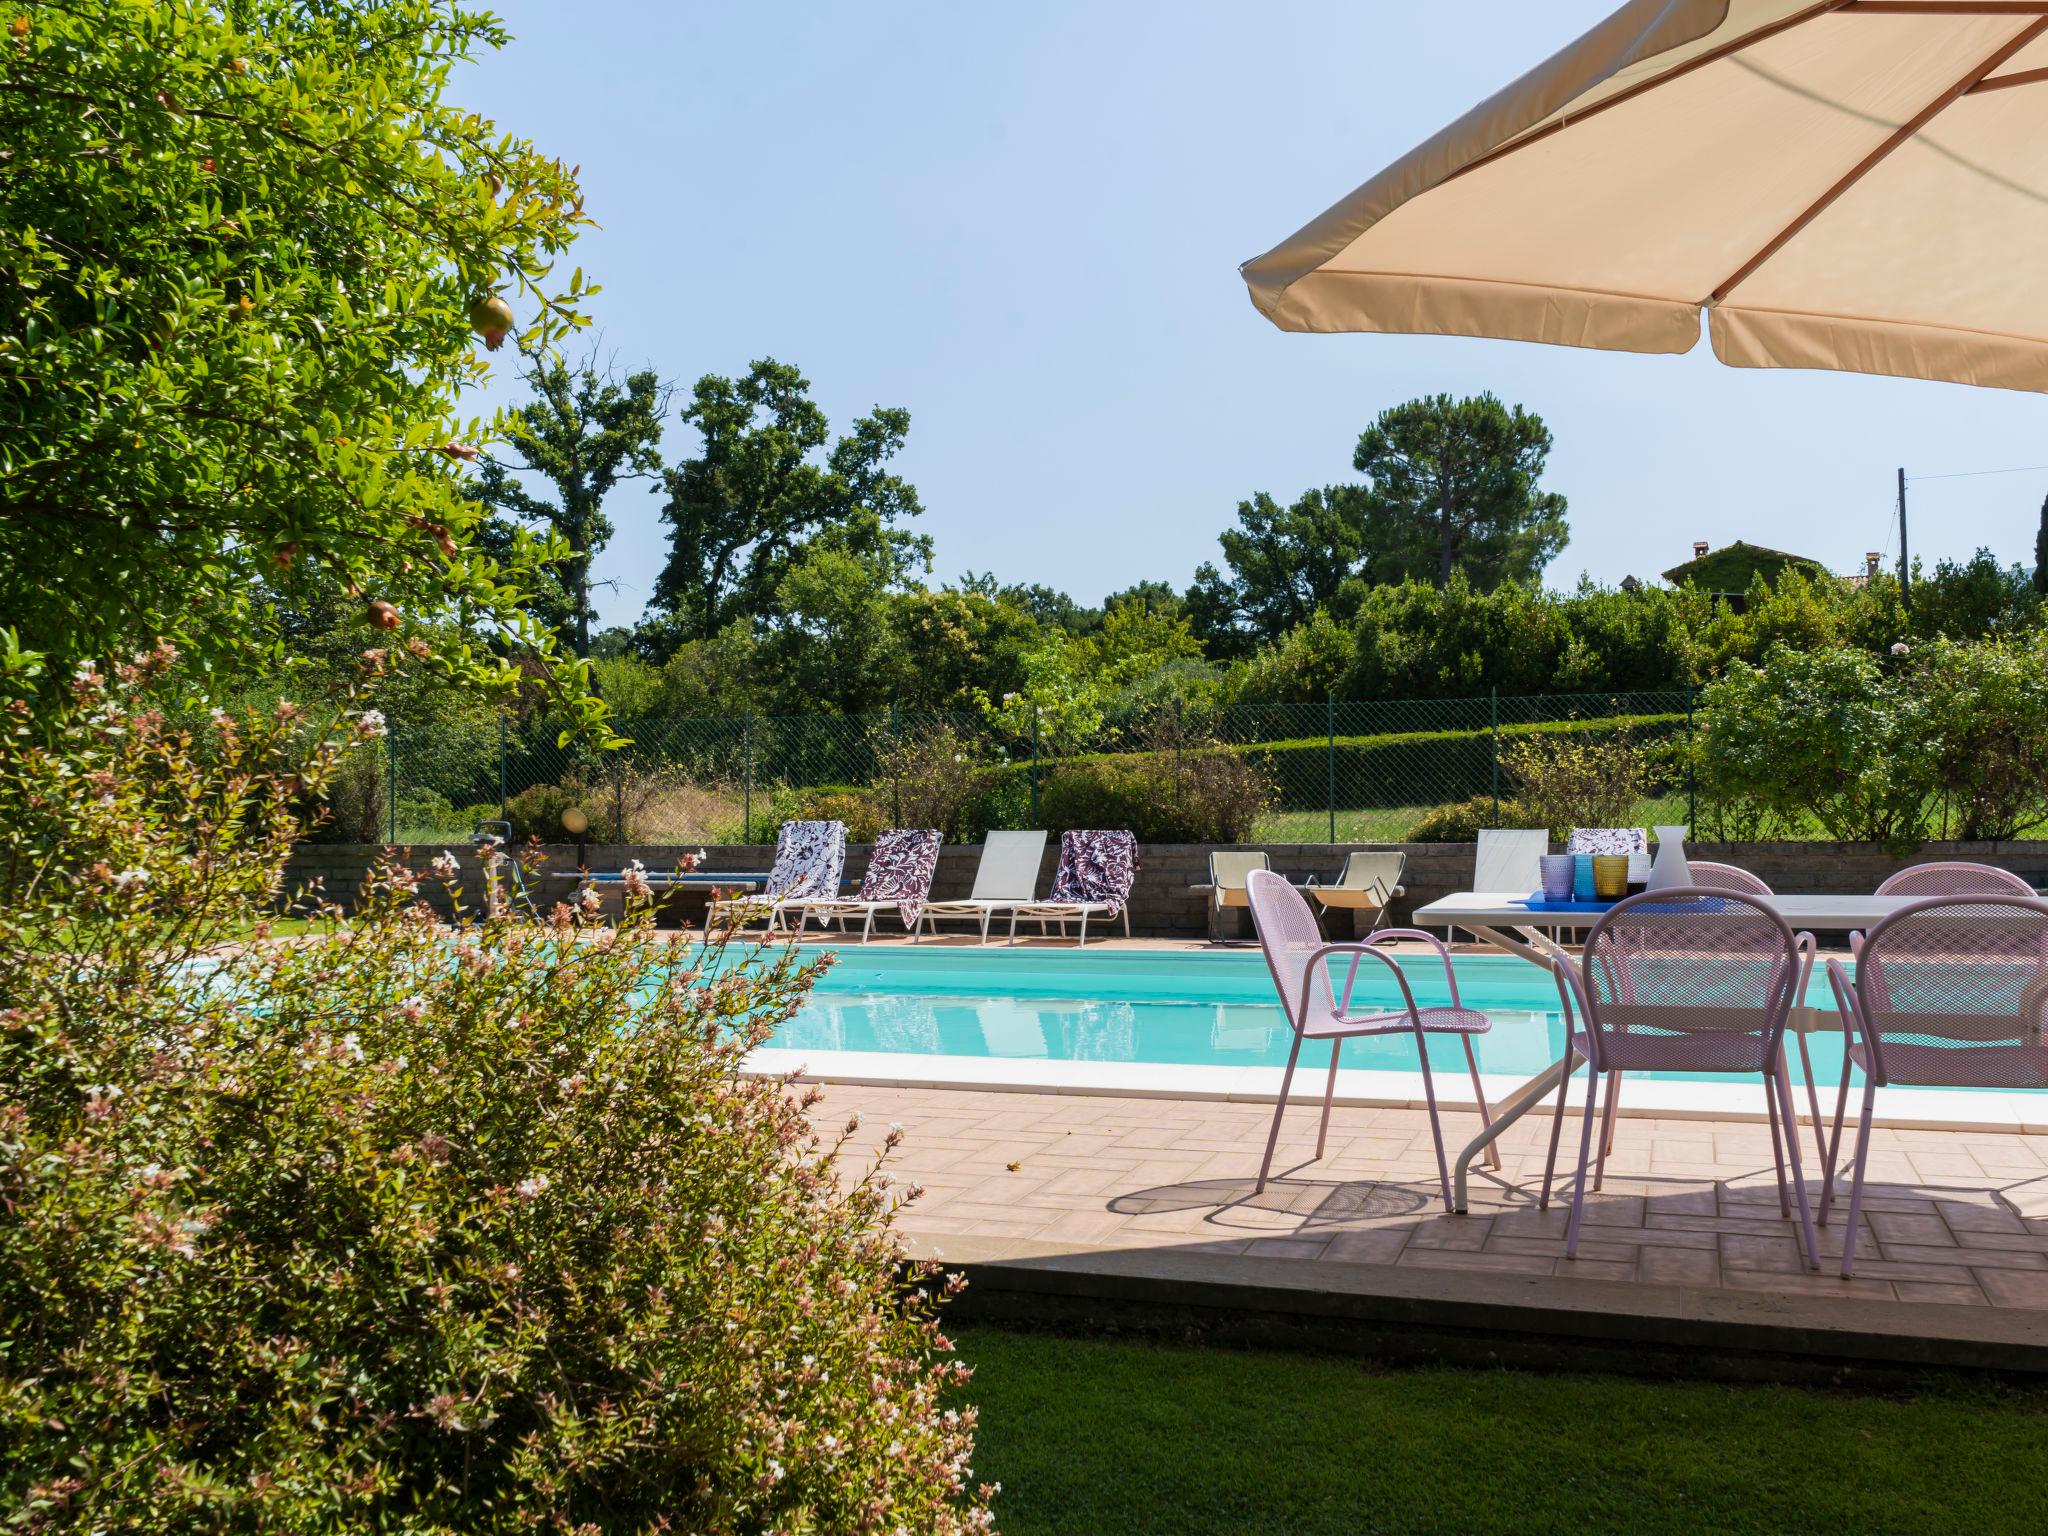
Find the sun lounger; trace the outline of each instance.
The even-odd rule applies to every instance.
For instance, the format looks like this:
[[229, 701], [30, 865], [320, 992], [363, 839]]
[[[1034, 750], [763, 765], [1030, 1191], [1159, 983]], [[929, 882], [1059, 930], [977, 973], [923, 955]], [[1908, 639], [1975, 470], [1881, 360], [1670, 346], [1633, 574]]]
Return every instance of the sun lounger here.
[[1061, 855], [1049, 900], [1020, 905], [1012, 909], [1009, 939], [1014, 945], [1019, 918], [1036, 918], [1043, 924], [1058, 919], [1063, 935], [1067, 920], [1079, 919], [1077, 947], [1085, 945], [1088, 920], [1092, 917], [1122, 917], [1126, 938], [1130, 932], [1127, 904], [1137, 867], [1137, 848], [1135, 836], [1128, 831], [1070, 830], [1062, 834]]
[[1032, 902], [1036, 896], [1047, 834], [1043, 829], [1022, 831], [992, 831], [986, 835], [969, 898], [924, 904], [920, 929], [946, 919], [963, 919], [977, 923], [982, 943], [987, 944], [992, 917]]
[[712, 901], [705, 914], [707, 931], [723, 916], [738, 924], [757, 914], [765, 914], [768, 931], [775, 932], [789, 906], [801, 906], [806, 899], [837, 896], [845, 863], [846, 826], [840, 821], [785, 822], [779, 830], [775, 860], [764, 890], [758, 895]]
[[1400, 852], [1354, 852], [1349, 853], [1335, 885], [1310, 885], [1305, 893], [1317, 900], [1325, 914], [1338, 910], [1372, 914], [1367, 933], [1377, 929], [1393, 897], [1404, 893], [1405, 854]]
[[1263, 851], [1217, 850], [1208, 854], [1208, 931], [1211, 942], [1230, 942], [1225, 913], [1232, 910], [1250, 911], [1246, 883], [1251, 871], [1270, 868], [1270, 857]]
[[892, 907], [915, 940], [936, 867], [941, 835], [937, 829], [894, 829], [883, 832], [875, 843], [857, 896], [843, 897], [835, 894], [787, 900], [785, 908], [796, 912], [798, 935], [813, 915], [823, 922], [836, 921], [843, 931], [850, 918], [863, 918], [862, 943], [870, 942], [876, 913]]

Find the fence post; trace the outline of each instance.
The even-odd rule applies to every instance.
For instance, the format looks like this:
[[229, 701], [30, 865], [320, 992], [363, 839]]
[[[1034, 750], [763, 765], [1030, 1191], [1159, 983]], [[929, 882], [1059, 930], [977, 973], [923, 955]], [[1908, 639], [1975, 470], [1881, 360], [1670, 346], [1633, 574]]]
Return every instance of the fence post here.
[[751, 799], [753, 758], [752, 754], [751, 715], [750, 709], [743, 714], [743, 814], [742, 841], [752, 842]]
[[1030, 820], [1033, 829], [1039, 825], [1039, 716], [1038, 707], [1034, 700], [1031, 705], [1032, 713], [1031, 760], [1029, 778]]
[[498, 718], [498, 769], [500, 800], [500, 821], [509, 821], [507, 790], [507, 734], [505, 716], [501, 711]]
[[901, 801], [901, 760], [900, 756], [901, 734], [900, 703], [892, 698], [889, 715], [889, 726], [891, 753], [892, 825], [900, 826], [902, 822]]
[[1500, 825], [1500, 796], [1499, 789], [1500, 767], [1498, 705], [1498, 691], [1496, 686], [1490, 689], [1489, 697], [1490, 705], [1491, 788], [1493, 807], [1492, 818], [1495, 828]]
[[1688, 685], [1686, 693], [1687, 787], [1688, 812], [1687, 819], [1688, 836], [1693, 835], [1693, 826], [1696, 819], [1696, 731], [1694, 715], [1696, 690], [1693, 685]]
[[616, 748], [614, 752], [613, 771], [615, 812], [614, 817], [615, 836], [622, 845], [632, 841], [624, 819], [623, 798], [623, 748]]
[[1327, 751], [1326, 756], [1327, 776], [1328, 842], [1334, 846], [1336, 840], [1335, 707], [1334, 694], [1326, 699], [1326, 717]]
[[397, 844], [397, 784], [398, 762], [396, 747], [397, 731], [395, 727], [388, 727], [386, 733], [387, 759], [388, 841], [394, 848]]

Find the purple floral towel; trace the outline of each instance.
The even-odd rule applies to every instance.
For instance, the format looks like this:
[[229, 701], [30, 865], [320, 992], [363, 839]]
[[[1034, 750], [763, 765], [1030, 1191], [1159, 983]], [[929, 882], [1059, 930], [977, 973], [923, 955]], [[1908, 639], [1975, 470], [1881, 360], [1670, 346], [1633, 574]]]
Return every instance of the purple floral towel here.
[[1648, 846], [1646, 829], [1639, 827], [1620, 828], [1574, 828], [1569, 837], [1566, 851], [1571, 854], [1622, 855], [1646, 853]]
[[860, 889], [860, 900], [870, 902], [894, 900], [906, 929], [914, 926], [929, 896], [941, 840], [940, 831], [933, 829], [894, 829], [883, 832], [876, 841]]
[[778, 836], [776, 855], [765, 894], [770, 899], [798, 899], [837, 896], [844, 865], [847, 827], [840, 821], [795, 821], [783, 823]]
[[1114, 917], [1127, 902], [1137, 869], [1137, 846], [1134, 834], [1128, 831], [1070, 830], [1062, 834], [1061, 853], [1050, 896], [1052, 902], [1092, 902], [1106, 905]]

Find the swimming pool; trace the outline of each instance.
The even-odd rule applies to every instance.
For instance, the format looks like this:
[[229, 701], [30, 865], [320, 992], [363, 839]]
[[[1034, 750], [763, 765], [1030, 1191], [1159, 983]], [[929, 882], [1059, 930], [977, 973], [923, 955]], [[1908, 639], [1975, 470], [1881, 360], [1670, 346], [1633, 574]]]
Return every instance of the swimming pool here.
[[[1077, 1062], [1212, 1067], [1284, 1067], [1293, 1038], [1260, 953], [848, 948], [823, 978], [803, 1010], [779, 1028], [769, 1045], [780, 1050], [1036, 1062]], [[1515, 1079], [1530, 1078], [1564, 1054], [1564, 1034], [1555, 983], [1547, 972], [1509, 956], [1465, 955], [1454, 960], [1463, 1002], [1490, 1015], [1495, 1029], [1474, 1041], [1484, 1075]], [[1342, 1050], [1343, 1069], [1416, 1073], [1413, 1039], [1393, 1035], [1349, 1041]], [[1441, 963], [1433, 954], [1403, 956], [1402, 970], [1422, 1006], [1450, 1001]], [[1353, 1003], [1361, 1011], [1402, 1005], [1393, 975], [1375, 965], [1360, 970]], [[1829, 1032], [1811, 1040], [1816, 1077], [1832, 1084], [1840, 1073], [1841, 1036]], [[1431, 1066], [1465, 1077], [1463, 1050], [1455, 1038], [1437, 1037], [1430, 1042]], [[1301, 1068], [1328, 1067], [1329, 1046], [1312, 1042], [1302, 1050]], [[1807, 1001], [1832, 1013], [1834, 1005], [1824, 975], [1815, 976]], [[1705, 1074], [1654, 1074], [1675, 1080], [1717, 1081]]]

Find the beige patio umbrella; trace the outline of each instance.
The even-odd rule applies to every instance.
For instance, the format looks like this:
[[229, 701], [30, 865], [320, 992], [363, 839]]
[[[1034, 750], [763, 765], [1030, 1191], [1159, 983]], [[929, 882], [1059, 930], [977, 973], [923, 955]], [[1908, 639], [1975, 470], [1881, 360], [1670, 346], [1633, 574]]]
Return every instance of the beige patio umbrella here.
[[1243, 271], [1255, 305], [1283, 329], [1485, 336], [1640, 352], [1686, 352], [1697, 342], [1703, 307], [1716, 356], [1733, 366], [1825, 368], [2048, 391], [2048, 0], [1636, 0], [1367, 182]]

